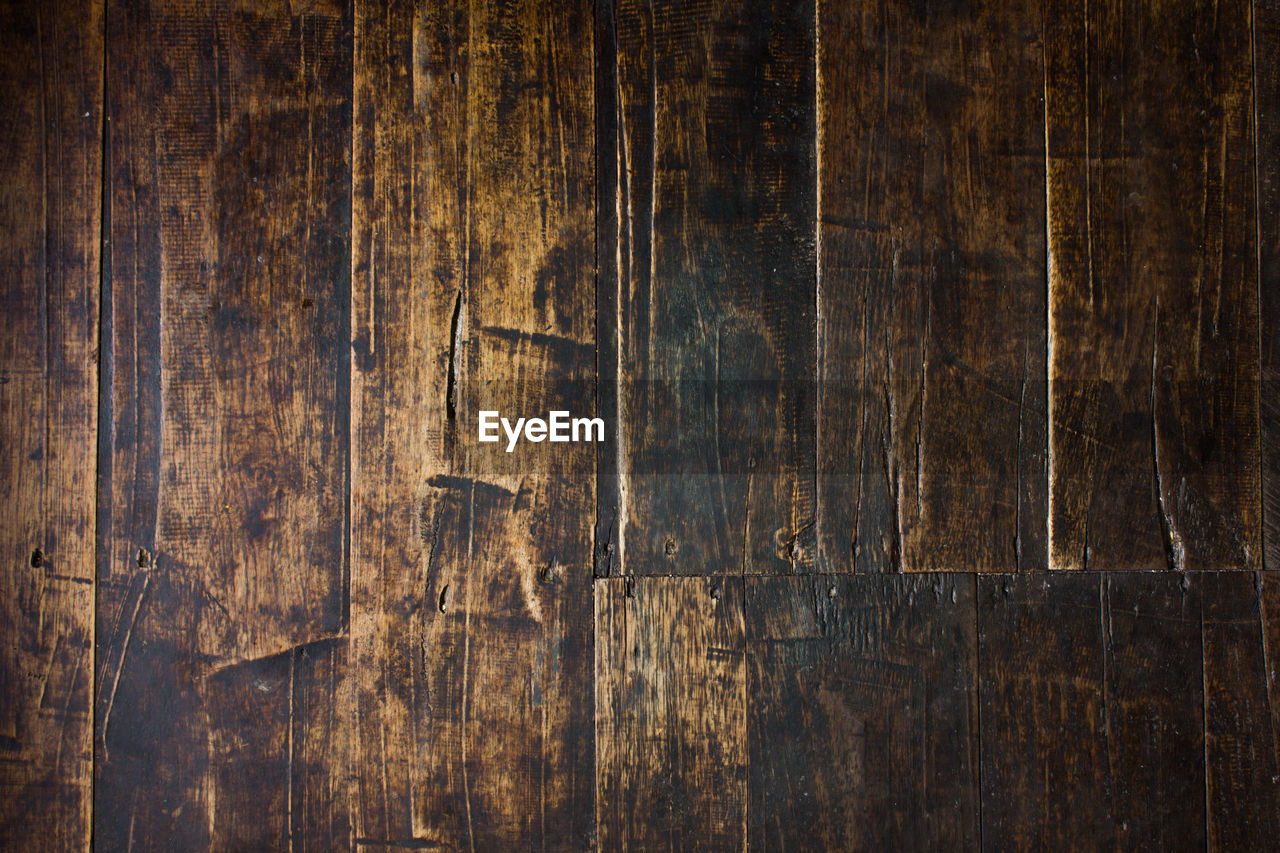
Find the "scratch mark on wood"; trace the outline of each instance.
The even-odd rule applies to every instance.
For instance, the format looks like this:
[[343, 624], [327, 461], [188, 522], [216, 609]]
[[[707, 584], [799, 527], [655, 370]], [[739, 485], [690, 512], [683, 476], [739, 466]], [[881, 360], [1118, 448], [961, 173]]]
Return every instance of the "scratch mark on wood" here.
[[452, 422], [456, 420], [456, 397], [459, 375], [459, 367], [461, 326], [460, 319], [463, 303], [463, 294], [459, 289], [454, 305], [450, 324], [448, 360], [448, 372], [446, 384], [446, 416], [448, 421]]

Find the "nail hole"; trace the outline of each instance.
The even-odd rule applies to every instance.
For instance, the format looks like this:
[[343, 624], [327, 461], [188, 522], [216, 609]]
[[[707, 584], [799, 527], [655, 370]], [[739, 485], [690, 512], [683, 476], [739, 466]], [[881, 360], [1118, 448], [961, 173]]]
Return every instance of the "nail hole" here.
[[664, 552], [669, 557], [674, 555], [677, 551], [678, 547], [673, 539], [667, 539], [664, 546]]
[[444, 613], [446, 612], [449, 604], [449, 595], [450, 589], [449, 585], [445, 585], [442, 589], [439, 597], [438, 606], [439, 612]]
[[151, 556], [148, 551], [144, 549], [140, 549], [137, 556], [137, 564], [139, 568], [149, 568], [151, 561]]
[[42, 551], [39, 547], [33, 550], [30, 559], [30, 564], [32, 568], [41, 568], [44, 563], [44, 556]]

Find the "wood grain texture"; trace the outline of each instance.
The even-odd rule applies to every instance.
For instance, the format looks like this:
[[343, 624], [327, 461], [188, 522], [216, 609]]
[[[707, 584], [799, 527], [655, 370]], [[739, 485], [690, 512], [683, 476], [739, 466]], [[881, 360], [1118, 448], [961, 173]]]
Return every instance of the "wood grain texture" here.
[[979, 578], [978, 590], [979, 662], [982, 769], [982, 842], [994, 849], [1100, 849], [1155, 849], [1204, 845], [1206, 839], [1204, 713], [1210, 659], [1201, 655], [1201, 581], [1193, 576], [1140, 573], [1073, 574]]
[[1045, 321], [1043, 71], [1041, 6], [1024, 0], [984, 4], [820, 1], [818, 21], [819, 202], [818, 373], [819, 538], [824, 571], [1032, 570], [1045, 565]]
[[357, 844], [363, 849], [580, 849], [590, 844], [594, 816], [591, 711], [591, 547], [595, 450], [589, 445], [528, 445], [517, 454], [477, 442], [477, 411], [493, 409], [512, 419], [563, 409], [586, 415], [594, 399], [593, 126], [589, 3], [541, 0], [405, 3], [362, 2], [356, 4], [353, 292], [352, 639], [357, 682], [354, 715]]
[[209, 677], [205, 691], [209, 728], [210, 850], [335, 850], [352, 848], [350, 723], [345, 714], [352, 704], [346, 639], [332, 639], [304, 645], [273, 656], [222, 669]]
[[[211, 670], [268, 658], [344, 632], [346, 619], [346, 478], [347, 474], [351, 59], [350, 10], [335, 4], [150, 3], [140, 0], [113, 4], [107, 29], [108, 121], [105, 190], [109, 259], [104, 284], [102, 431], [100, 438], [96, 843], [108, 848], [181, 849], [206, 846], [219, 838], [216, 778], [223, 756], [211, 744], [211, 725], [224, 710], [206, 689]], [[264, 791], [262, 803], [280, 806], [286, 800]]]
[[629, 578], [601, 580], [595, 584], [596, 646], [596, 759], [599, 850], [696, 849], [741, 849], [747, 845], [747, 779], [745, 634], [742, 578]]
[[751, 848], [850, 850], [919, 849], [973, 849], [979, 845], [978, 737], [974, 576], [940, 575], [933, 577], [858, 577], [752, 578], [746, 579], [749, 773], [748, 837]]
[[1261, 552], [1258, 468], [1258, 299], [1250, 65], [1250, 3], [1170, 3], [1118, 0], [1089, 4], [1050, 4], [1046, 68], [1050, 277], [1051, 561], [1055, 569], [1258, 569]]
[[771, 0], [753, 5], [749, 15], [737, 4], [712, 0], [657, 4], [621, 0], [601, 4], [599, 85], [602, 94], [601, 160], [615, 182], [601, 186], [603, 286], [617, 289], [598, 304], [616, 313], [611, 327], [602, 323], [606, 363], [616, 369], [619, 436], [613, 466], [619, 473], [618, 516], [600, 537], [617, 545], [620, 572], [689, 575], [812, 570], [814, 560], [814, 268], [813, 0]]
[[1262, 468], [1263, 565], [1267, 570], [1280, 568], [1280, 4], [1274, 0], [1256, 0], [1252, 5], [1253, 16], [1252, 51], [1254, 78], [1255, 161], [1258, 220], [1258, 279], [1261, 332], [1260, 337], [1260, 420]]
[[1278, 597], [1274, 581], [1252, 574], [1231, 572], [1206, 575], [1204, 587], [1203, 624], [1205, 759], [1207, 770], [1205, 801], [1208, 812], [1208, 842], [1211, 849], [1258, 849], [1271, 845], [1280, 831], [1280, 756], [1274, 693], [1276, 688], [1275, 655], [1280, 649]]
[[[1280, 488], [1280, 5], [1274, 0], [933, 0], [287, 0], [0, 0], [0, 308], [0, 826], [4, 850], [453, 850], [1269, 848], [1280, 833], [1280, 581]], [[559, 409], [608, 421], [601, 444], [480, 444], [479, 410], [526, 418]]]
[[90, 840], [92, 741], [94, 451], [98, 406], [97, 374], [102, 106], [102, 3], [92, 1], [51, 4], [13, 0], [0, 5], [0, 260], [0, 305], [5, 321], [0, 340], [0, 658], [0, 846], [17, 850], [85, 850]]

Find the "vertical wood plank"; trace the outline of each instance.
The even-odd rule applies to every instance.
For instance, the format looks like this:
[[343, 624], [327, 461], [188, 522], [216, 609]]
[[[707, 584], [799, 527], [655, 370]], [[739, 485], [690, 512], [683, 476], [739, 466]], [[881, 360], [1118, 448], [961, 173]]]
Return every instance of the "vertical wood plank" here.
[[606, 440], [597, 447], [596, 482], [596, 521], [594, 537], [593, 576], [606, 578], [621, 571], [620, 524], [623, 507], [624, 473], [621, 438], [623, 423], [619, 417], [622, 367], [619, 313], [621, 302], [623, 240], [620, 180], [628, 168], [621, 130], [616, 7], [614, 0], [595, 0], [594, 65], [595, 138], [597, 147], [595, 165], [596, 207], [596, 414], [607, 422]]
[[979, 846], [978, 737], [974, 579], [970, 574], [931, 577], [749, 578], [745, 580], [748, 685], [749, 799], [748, 819], [750, 847], [762, 849], [965, 849]]
[[[212, 669], [251, 663], [345, 631], [349, 356], [348, 352], [351, 80], [350, 9], [341, 3], [318, 2], [295, 6], [225, 2], [209, 5], [129, 0], [112, 5], [107, 34], [108, 122], [105, 184], [110, 252], [104, 284], [103, 429], [100, 441], [96, 843], [113, 848], [175, 849], [207, 846], [217, 835], [217, 755], [210, 756], [211, 727], [225, 711], [205, 689]], [[288, 801], [276, 790], [261, 790], [260, 801], [273, 808]]]
[[747, 845], [746, 669], [742, 578], [615, 578], [595, 583], [596, 647], [596, 712], [598, 835], [599, 849], [741, 849]]
[[211, 849], [334, 850], [353, 847], [349, 816], [350, 739], [346, 713], [351, 706], [346, 639], [319, 641], [273, 656], [232, 666], [210, 675], [205, 700], [209, 709], [209, 758], [211, 809]]
[[1258, 416], [1258, 293], [1250, 66], [1250, 3], [1168, 3], [1142, 0], [1050, 4], [1046, 71], [1050, 276], [1051, 562], [1054, 569], [1257, 568], [1261, 557]]
[[91, 697], [93, 627], [94, 503], [93, 460], [98, 412], [97, 346], [99, 318], [103, 67], [103, 5], [95, 0], [54, 4], [13, 0], [0, 6], [0, 267], [5, 277], [0, 303], [6, 321], [0, 335], [0, 626], [0, 837], [10, 849], [85, 850], [90, 842], [92, 766]]
[[819, 537], [824, 570], [1010, 571], [1045, 565], [1045, 339], [1044, 160], [1041, 5], [1023, 0], [978, 4], [820, 1], [818, 25], [819, 241]]
[[1273, 581], [1264, 588], [1262, 579], [1254, 574], [1232, 572], [1206, 574], [1203, 606], [1205, 754], [1207, 769], [1206, 795], [1208, 844], [1211, 849], [1246, 849], [1267, 847], [1280, 831], [1280, 766], [1273, 692], [1276, 686], [1272, 653], [1278, 651], [1276, 625], [1280, 620], [1280, 611], [1274, 609], [1277, 599]]
[[356, 841], [363, 848], [506, 849], [516, 845], [577, 850], [589, 844], [594, 822], [591, 724], [591, 547], [595, 450], [590, 445], [530, 444], [515, 453], [477, 441], [477, 411], [496, 410], [508, 418], [543, 416], [553, 408], [588, 416], [594, 399], [593, 146], [590, 3], [534, 0], [425, 3], [360, 1], [356, 5], [356, 133], [354, 153], [353, 279], [352, 632], [356, 671]]
[[1201, 669], [1201, 581], [1182, 575], [1074, 574], [980, 578], [978, 587], [983, 845], [998, 849], [1034, 846], [1136, 848], [1203, 845], [1206, 831], [1203, 714], [1207, 669]]
[[1258, 194], [1258, 281], [1261, 331], [1260, 340], [1260, 401], [1262, 468], [1264, 569], [1280, 569], [1280, 47], [1280, 4], [1274, 0], [1254, 0], [1252, 44], [1254, 99], [1256, 190]]
[[600, 85], [617, 110], [601, 133], [609, 146], [603, 159], [615, 184], [601, 187], [603, 286], [617, 286], [600, 304], [615, 311], [616, 352], [605, 351], [618, 374], [618, 504], [617, 535], [608, 535], [628, 573], [687, 575], [812, 570], [814, 559], [814, 216], [814, 0], [771, 0], [753, 5], [748, 15], [738, 4], [707, 0], [658, 5], [624, 0], [602, 4]]

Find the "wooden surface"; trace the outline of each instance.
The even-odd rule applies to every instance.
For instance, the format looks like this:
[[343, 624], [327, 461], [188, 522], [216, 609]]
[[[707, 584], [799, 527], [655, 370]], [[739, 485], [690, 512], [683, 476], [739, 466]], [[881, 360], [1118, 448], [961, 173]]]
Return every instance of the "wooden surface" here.
[[819, 280], [822, 497], [819, 518], [827, 571], [910, 571], [1012, 571], [1045, 568], [1045, 322], [1044, 196], [1031, 188], [1044, 182], [1042, 24], [1040, 3], [1003, 0], [988, 5], [820, 2], [819, 41], [820, 273]]
[[1256, 145], [1259, 278], [1258, 282], [1261, 329], [1259, 389], [1263, 503], [1262, 520], [1265, 569], [1280, 568], [1280, 4], [1271, 0], [1260, 0], [1254, 4], [1253, 13], [1255, 141]]
[[95, 842], [104, 848], [136, 846], [158, 849], [230, 843], [236, 834], [222, 823], [219, 718], [226, 712], [217, 685], [238, 680], [230, 670], [346, 633], [349, 352], [344, 316], [350, 303], [349, 239], [351, 66], [349, 13], [338, 7], [297, 10], [245, 6], [153, 3], [141, 0], [109, 9], [106, 59], [108, 115], [103, 196], [107, 250], [102, 337], [103, 431], [100, 444]]
[[1258, 277], [1249, 3], [1108, 3], [1048, 6], [1045, 131], [1048, 141], [1049, 265], [1050, 548], [1053, 567], [1077, 569], [1259, 569], [1261, 553], [1258, 445]]
[[731, 2], [654, 4], [621, 0], [600, 5], [601, 158], [613, 157], [614, 186], [601, 186], [600, 205], [616, 209], [602, 240], [600, 287], [614, 287], [612, 324], [603, 319], [599, 334], [613, 337], [617, 428], [613, 458], [603, 462], [617, 470], [618, 509], [612, 532], [623, 572], [686, 575], [805, 571], [814, 568], [814, 400], [815, 244], [814, 43], [812, 0], [774, 0], [753, 4], [750, 15]]
[[356, 56], [352, 327], [353, 337], [351, 513], [353, 709], [353, 836], [361, 849], [431, 846], [464, 850], [584, 846], [592, 833], [591, 597], [592, 449], [574, 444], [570, 453], [508, 456], [503, 450], [476, 442], [476, 412], [482, 408], [529, 415], [588, 406], [593, 396], [593, 117], [589, 55], [566, 47], [589, 40], [593, 21], [586, 3], [356, 3]]
[[0, 627], [0, 845], [10, 849], [76, 849], [88, 839], [92, 806], [92, 703], [94, 623], [94, 460], [98, 437], [98, 368], [103, 97], [103, 8], [100, 2], [86, 0], [47, 7], [35, 2], [9, 2], [0, 7], [0, 124], [4, 156], [0, 164], [0, 264], [4, 278], [0, 301], [5, 319], [0, 344]]
[[[674, 0], [303, 0], [6, 2], [0, 4], [0, 298], [7, 322], [0, 343], [0, 850], [98, 850], [1265, 849], [1280, 831], [1280, 582], [1280, 100], [1280, 6], [1270, 0], [950, 3], [942, 0]], [[600, 444], [480, 444], [478, 412], [533, 418], [558, 409], [607, 421]]]

